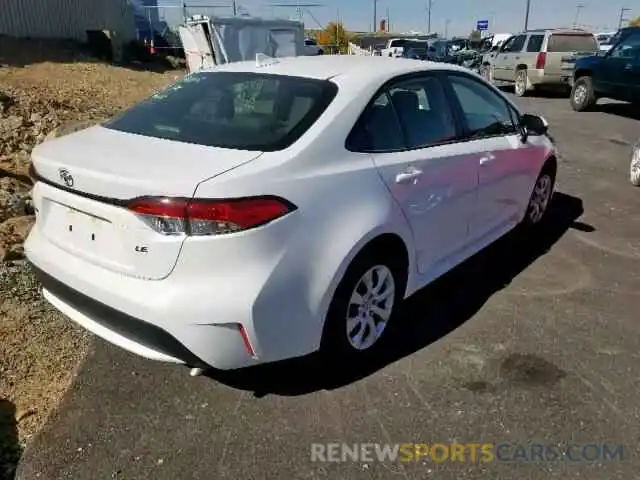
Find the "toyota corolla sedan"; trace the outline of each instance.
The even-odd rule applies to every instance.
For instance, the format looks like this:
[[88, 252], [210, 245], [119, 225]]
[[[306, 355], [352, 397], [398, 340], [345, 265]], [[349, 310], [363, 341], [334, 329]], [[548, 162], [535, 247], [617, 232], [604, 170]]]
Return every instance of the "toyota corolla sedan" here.
[[41, 280], [45, 298], [67, 317], [109, 342], [147, 358], [184, 364], [194, 369], [233, 369], [305, 355], [319, 350], [333, 358], [357, 358], [383, 348], [385, 332], [402, 300], [517, 226], [540, 227], [554, 190], [557, 156], [543, 118], [525, 114], [501, 92], [467, 69], [446, 64], [378, 57], [320, 56], [227, 64], [189, 76], [107, 122], [40, 144], [32, 154], [33, 197], [37, 219], [24, 248]]

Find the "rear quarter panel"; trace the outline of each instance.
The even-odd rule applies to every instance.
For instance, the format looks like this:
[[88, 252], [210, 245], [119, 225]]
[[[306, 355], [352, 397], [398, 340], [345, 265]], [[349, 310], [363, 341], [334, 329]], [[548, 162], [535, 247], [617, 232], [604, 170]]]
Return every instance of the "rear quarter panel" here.
[[[342, 157], [313, 162], [294, 157], [283, 163], [281, 153], [267, 153], [258, 160], [200, 185], [195, 194], [199, 197], [237, 197], [257, 195], [278, 195], [295, 204], [298, 209], [285, 220], [290, 225], [285, 237], [280, 237], [281, 247], [269, 267], [264, 286], [253, 301], [253, 327], [264, 352], [277, 351], [284, 357], [302, 355], [318, 349], [326, 313], [336, 288], [352, 260], [366, 244], [377, 236], [386, 233], [396, 234], [405, 242], [413, 264], [413, 241], [411, 232], [399, 207], [389, 194], [368, 155], [345, 152]], [[215, 268], [215, 265], [206, 265], [207, 259], [201, 259], [199, 268]], [[286, 331], [287, 346], [283, 347], [282, 335]], [[261, 238], [256, 236], [256, 248], [260, 248]]]

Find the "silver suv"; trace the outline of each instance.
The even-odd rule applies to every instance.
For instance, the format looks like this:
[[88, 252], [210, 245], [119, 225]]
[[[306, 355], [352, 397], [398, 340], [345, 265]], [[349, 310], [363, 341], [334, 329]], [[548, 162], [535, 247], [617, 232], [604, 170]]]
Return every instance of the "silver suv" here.
[[596, 54], [600, 48], [593, 33], [577, 29], [542, 29], [523, 32], [512, 37], [503, 44], [500, 49], [484, 57], [480, 72], [486, 78], [497, 83], [506, 83], [515, 84], [515, 93], [519, 96], [523, 96], [537, 88], [546, 87], [562, 87], [569, 90], [574, 63], [580, 58]]

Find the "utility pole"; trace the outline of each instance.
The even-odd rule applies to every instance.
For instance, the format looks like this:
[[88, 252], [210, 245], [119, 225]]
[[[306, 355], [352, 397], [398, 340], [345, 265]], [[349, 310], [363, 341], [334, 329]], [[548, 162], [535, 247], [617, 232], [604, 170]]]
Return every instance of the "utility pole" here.
[[428, 0], [427, 13], [428, 18], [427, 21], [427, 34], [431, 33], [431, 18], [432, 4], [432, 0]]
[[624, 18], [625, 13], [629, 12], [632, 10], [629, 8], [623, 8], [625, 7], [621, 8], [618, 26], [618, 30], [620, 30], [622, 27], [623, 22], [627, 21], [628, 20]]
[[373, 30], [372, 30], [375, 34], [377, 31], [377, 27], [378, 29], [377, 22], [377, 0], [373, 0]]
[[450, 19], [446, 19], [445, 23], [444, 38], [447, 39], [448, 37], [448, 28], [451, 21]]
[[386, 32], [384, 33], [388, 33], [390, 30], [390, 17], [389, 8], [387, 8], [386, 11]]
[[233, 0], [232, 4], [233, 14], [234, 17], [237, 16], [237, 7], [236, 0]]
[[574, 28], [576, 28], [578, 24], [578, 21], [581, 10], [584, 8], [584, 5], [580, 4], [576, 6], [576, 11], [574, 20], [573, 25]]
[[524, 26], [524, 30], [527, 31], [528, 29], [529, 24], [530, 8], [531, 4], [531, 0], [526, 0], [526, 9]]

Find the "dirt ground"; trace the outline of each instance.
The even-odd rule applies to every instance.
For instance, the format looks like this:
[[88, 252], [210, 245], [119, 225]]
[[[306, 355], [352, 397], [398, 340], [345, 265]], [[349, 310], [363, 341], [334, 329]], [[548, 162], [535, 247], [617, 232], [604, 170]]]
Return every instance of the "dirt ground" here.
[[150, 71], [140, 66], [119, 67], [95, 61], [70, 44], [18, 40], [0, 37], [0, 453], [0, 478], [9, 478], [19, 452], [54, 410], [72, 379], [77, 366], [88, 348], [88, 336], [60, 316], [41, 299], [37, 283], [23, 257], [22, 244], [34, 221], [28, 211], [30, 185], [28, 167], [31, 150], [46, 137], [79, 124], [84, 125], [100, 121], [171, 83], [183, 74], [179, 71]]

